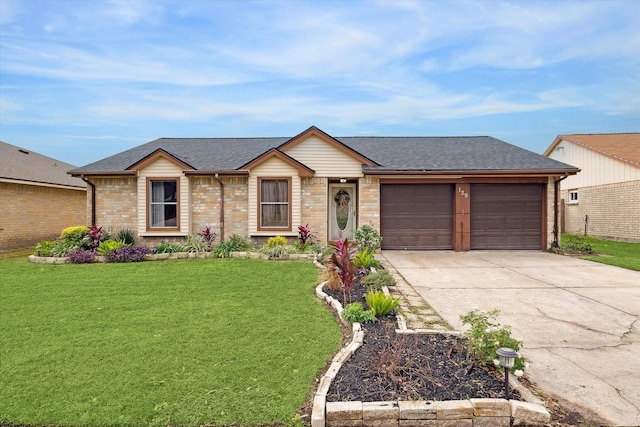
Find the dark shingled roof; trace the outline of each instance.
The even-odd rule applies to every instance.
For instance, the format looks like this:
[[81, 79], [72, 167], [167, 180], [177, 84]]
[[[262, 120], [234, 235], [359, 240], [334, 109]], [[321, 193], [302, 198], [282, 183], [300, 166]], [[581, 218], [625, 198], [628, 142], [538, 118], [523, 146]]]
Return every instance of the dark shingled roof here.
[[[579, 169], [488, 136], [471, 136], [469, 137], [336, 137], [335, 139], [381, 166], [364, 166], [366, 171], [511, 171], [565, 171], [573, 174]], [[223, 171], [236, 170], [270, 149], [278, 147], [292, 138], [285, 137], [272, 137], [270, 138], [161, 138], [71, 171], [74, 175], [123, 171], [147, 156], [161, 149], [199, 170], [212, 171]]]

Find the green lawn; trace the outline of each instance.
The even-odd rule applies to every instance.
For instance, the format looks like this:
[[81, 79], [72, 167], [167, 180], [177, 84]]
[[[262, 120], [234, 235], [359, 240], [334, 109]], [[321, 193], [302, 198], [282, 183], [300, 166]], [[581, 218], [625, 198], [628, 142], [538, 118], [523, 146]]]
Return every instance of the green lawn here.
[[593, 261], [625, 268], [633, 270], [640, 271], [640, 243], [629, 243], [598, 239], [587, 236], [580, 236], [562, 235], [562, 240], [563, 246], [565, 241], [572, 239], [580, 239], [586, 244], [591, 245], [595, 253], [602, 256], [587, 257], [586, 259]]
[[307, 398], [313, 382], [340, 343], [340, 328], [330, 313], [315, 297], [312, 290], [317, 278], [317, 270], [309, 262], [275, 262], [233, 259], [181, 260], [125, 264], [47, 265], [32, 264], [22, 258], [0, 258], [0, 423], [73, 426], [134, 426], [222, 424], [251, 425], [289, 423]]

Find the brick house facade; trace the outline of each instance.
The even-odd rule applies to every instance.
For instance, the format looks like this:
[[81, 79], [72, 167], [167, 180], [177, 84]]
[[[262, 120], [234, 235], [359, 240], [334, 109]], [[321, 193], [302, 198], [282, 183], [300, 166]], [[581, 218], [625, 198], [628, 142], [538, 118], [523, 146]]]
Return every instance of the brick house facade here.
[[55, 240], [66, 226], [85, 225], [86, 213], [86, 184], [79, 179], [70, 177], [66, 174], [73, 166], [0, 141], [0, 252], [33, 247], [38, 241]]
[[561, 203], [562, 219], [560, 223], [562, 231], [570, 234], [587, 235], [599, 238], [640, 243], [640, 133], [619, 134], [559, 135], [546, 152], [546, 156], [578, 166], [582, 170], [578, 175], [569, 177], [561, 182]]
[[[389, 239], [387, 248], [426, 249], [446, 248], [457, 250], [470, 250], [472, 241], [481, 248], [480, 233], [470, 228], [469, 221], [483, 224], [487, 245], [501, 249], [545, 249], [553, 239], [554, 182], [562, 176], [575, 173], [577, 169], [489, 137], [439, 138], [358, 137], [334, 138], [314, 126], [292, 138], [244, 138], [160, 139], [70, 172], [73, 176], [82, 177], [95, 186], [96, 201], [87, 198], [87, 218], [95, 217], [100, 226], [135, 229], [141, 241], [150, 246], [163, 241], [179, 241], [209, 225], [223, 241], [236, 234], [261, 244], [276, 234], [295, 240], [298, 225], [309, 224], [315, 237], [323, 244], [341, 237], [351, 237], [354, 229], [366, 223], [382, 233], [401, 236], [398, 240]], [[422, 196], [404, 201], [390, 212], [382, 206], [383, 192], [398, 184], [409, 194], [414, 191], [421, 194], [437, 186], [444, 199], [437, 200]], [[466, 201], [473, 200], [476, 211], [455, 217], [454, 191], [461, 182], [466, 182]], [[494, 197], [483, 199], [482, 190], [511, 188], [508, 205]], [[415, 203], [423, 204], [410, 217], [397, 210]], [[431, 219], [421, 207], [438, 206], [441, 210]], [[468, 230], [467, 239], [453, 239], [456, 230]], [[502, 234], [508, 234], [511, 247], [500, 247]], [[494, 156], [495, 150], [505, 150], [506, 160]], [[519, 195], [521, 189], [535, 194], [528, 199]], [[489, 212], [490, 218], [478, 220], [479, 212]], [[502, 210], [500, 203], [512, 208]], [[431, 235], [439, 235], [437, 244]], [[413, 224], [422, 224], [414, 230]]]

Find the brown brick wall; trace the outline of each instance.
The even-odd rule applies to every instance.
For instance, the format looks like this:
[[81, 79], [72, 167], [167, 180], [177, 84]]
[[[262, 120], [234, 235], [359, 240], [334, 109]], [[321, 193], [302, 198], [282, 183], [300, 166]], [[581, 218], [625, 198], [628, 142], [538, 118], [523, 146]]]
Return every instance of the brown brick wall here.
[[294, 230], [297, 230], [297, 225], [310, 225], [313, 236], [323, 244], [327, 242], [327, 202], [328, 180], [327, 178], [310, 177], [312, 178], [301, 178], [301, 221], [303, 224], [294, 225]]
[[33, 247], [37, 242], [56, 239], [65, 227], [80, 225], [86, 225], [85, 219], [86, 191], [20, 184], [0, 182], [0, 252]]
[[[126, 228], [136, 231], [138, 227], [137, 220], [137, 178], [129, 177], [110, 177], [106, 178], [95, 178], [91, 180], [96, 186], [96, 224], [102, 226], [107, 230], [116, 230]], [[87, 201], [87, 205], [86, 224], [90, 225], [91, 219], [91, 190], [89, 187]]]
[[640, 181], [629, 181], [627, 182], [580, 188], [578, 204], [568, 204], [569, 196], [569, 190], [562, 191], [564, 218], [564, 232], [572, 234], [584, 234], [585, 228], [584, 216], [588, 215], [587, 234], [594, 237], [615, 240], [635, 242], [640, 242]]
[[[191, 233], [196, 233], [206, 226], [210, 226], [218, 235], [218, 243], [221, 239], [220, 208], [220, 184], [214, 177], [192, 177], [191, 182]], [[226, 241], [234, 233], [246, 238], [248, 234], [248, 178], [240, 177], [221, 177], [224, 187], [225, 208], [224, 227], [225, 225], [224, 236]]]
[[359, 226], [366, 224], [370, 225], [379, 232], [380, 230], [380, 186], [379, 177], [367, 176], [359, 180], [359, 195], [360, 199], [359, 206]]

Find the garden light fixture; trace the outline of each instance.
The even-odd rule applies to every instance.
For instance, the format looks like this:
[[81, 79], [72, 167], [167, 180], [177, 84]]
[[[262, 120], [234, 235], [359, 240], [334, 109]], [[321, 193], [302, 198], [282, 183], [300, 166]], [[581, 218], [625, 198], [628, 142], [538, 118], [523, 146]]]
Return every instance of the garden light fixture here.
[[510, 348], [505, 347], [501, 347], [496, 351], [499, 361], [500, 366], [504, 367], [505, 373], [505, 395], [507, 400], [509, 400], [509, 384], [508, 382], [510, 369], [514, 366], [515, 360], [518, 355], [516, 351]]

